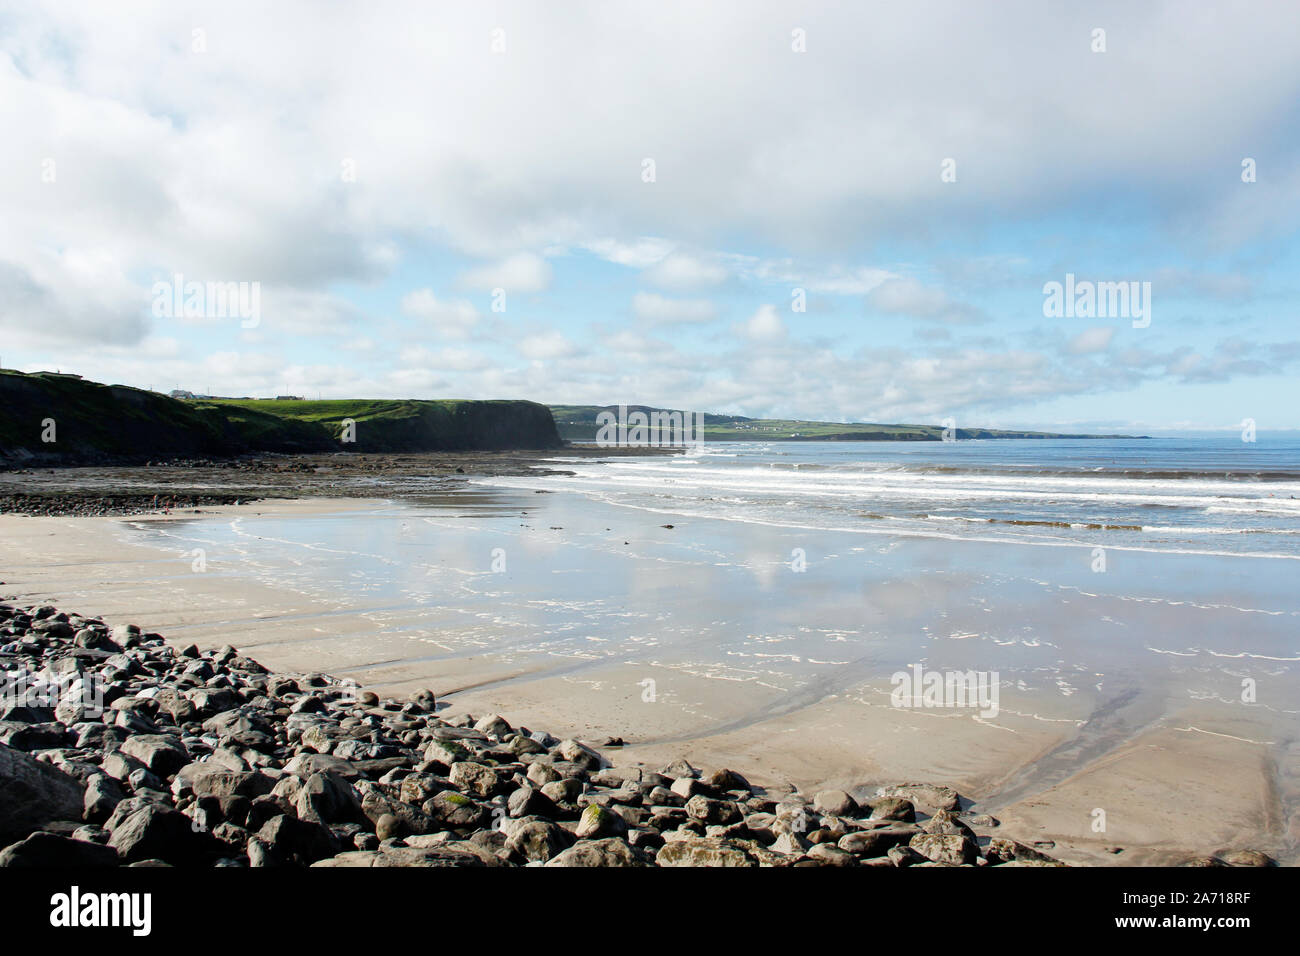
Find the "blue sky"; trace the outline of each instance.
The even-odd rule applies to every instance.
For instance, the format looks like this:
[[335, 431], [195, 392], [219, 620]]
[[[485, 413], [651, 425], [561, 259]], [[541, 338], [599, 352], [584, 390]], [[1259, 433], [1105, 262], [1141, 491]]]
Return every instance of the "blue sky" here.
[[[1248, 416], [1263, 430], [1300, 427], [1294, 382], [1300, 356], [1295, 310], [1300, 189], [1300, 70], [1293, 48], [1300, 12], [1292, 3], [1093, 4], [1083, 11], [1031, 3], [870, 5], [738, 4], [444, 5], [342, 5], [128, 4], [129, 16], [83, 4], [17, 4], [0, 16], [0, 103], [11, 136], [0, 156], [0, 359], [8, 368], [54, 368], [136, 385], [242, 395], [520, 397], [559, 403], [637, 402], [752, 415], [1051, 428], [1234, 430]], [[1070, 273], [1085, 281], [1151, 283], [1151, 324], [1139, 329], [1125, 316], [1045, 316], [1043, 286]], [[180, 272], [188, 281], [257, 283], [261, 308], [254, 328], [229, 313], [186, 318], [154, 315], [151, 288]]]

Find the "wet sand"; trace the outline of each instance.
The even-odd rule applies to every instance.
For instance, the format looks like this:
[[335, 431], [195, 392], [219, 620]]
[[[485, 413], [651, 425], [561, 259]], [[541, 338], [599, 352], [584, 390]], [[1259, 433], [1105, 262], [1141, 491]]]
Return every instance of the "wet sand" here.
[[[157, 631], [178, 643], [233, 644], [275, 670], [332, 672], [385, 694], [431, 687], [453, 712], [500, 712], [512, 721], [602, 743], [621, 736], [629, 745], [607, 751], [616, 762], [659, 765], [685, 753], [698, 765], [734, 767], [764, 786], [865, 788], [909, 779], [953, 785], [1018, 838], [1055, 842], [1054, 855], [1071, 863], [1166, 864], [1244, 846], [1295, 862], [1294, 677], [1284, 663], [1259, 678], [1261, 708], [1234, 706], [1233, 675], [1215, 671], [1168, 633], [1276, 619], [1255, 609], [1152, 607], [1137, 589], [1121, 598], [1080, 588], [1036, 553], [1021, 558], [1028, 569], [992, 580], [975, 572], [987, 559], [977, 550], [882, 543], [815, 555], [820, 572], [785, 577], [789, 540], [768, 541], [769, 531], [695, 522], [665, 530], [643, 515], [606, 513], [570, 496], [461, 496], [415, 506], [384, 500], [287, 500], [136, 519], [0, 516], [0, 594], [23, 603], [46, 602]], [[919, 658], [938, 668], [996, 664], [1006, 684], [995, 719], [960, 710], [894, 708], [888, 674]], [[1127, 613], [1121, 635], [1143, 628], [1126, 675], [1119, 643], [1095, 622]], [[1266, 625], [1251, 637], [1266, 652], [1287, 640]], [[1030, 605], [1026, 582], [1036, 574], [1053, 588]], [[509, 574], [488, 571], [495, 545], [510, 558]], [[1253, 604], [1269, 601], [1269, 583], [1254, 582]], [[1170, 649], [1193, 660], [1169, 671]], [[979, 603], [988, 593], [1008, 599], [999, 607]], [[1105, 811], [1105, 831], [1094, 831], [1097, 809]]]

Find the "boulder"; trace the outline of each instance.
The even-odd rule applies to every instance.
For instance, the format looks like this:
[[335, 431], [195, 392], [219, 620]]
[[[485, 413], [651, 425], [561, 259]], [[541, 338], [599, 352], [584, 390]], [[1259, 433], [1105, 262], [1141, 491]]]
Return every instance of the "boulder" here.
[[921, 833], [912, 838], [908, 846], [932, 862], [956, 865], [973, 864], [978, 854], [978, 848], [974, 840], [962, 834], [943, 834]]
[[649, 865], [645, 856], [634, 849], [621, 839], [615, 838], [607, 838], [599, 840], [582, 840], [550, 859], [544, 866], [551, 867], [637, 867]]
[[153, 773], [166, 777], [176, 773], [190, 761], [189, 754], [183, 743], [178, 738], [160, 734], [139, 734], [130, 737], [123, 743], [121, 749], [123, 753], [138, 760]]
[[658, 852], [655, 863], [662, 867], [753, 867], [758, 865], [742, 847], [725, 839], [681, 839], [668, 842]]
[[900, 785], [880, 788], [877, 796], [898, 798], [933, 809], [960, 810], [960, 795], [948, 786], [916, 783], [907, 783]]
[[192, 863], [204, 849], [204, 842], [194, 829], [192, 820], [181, 812], [148, 802], [114, 826], [108, 843], [125, 862], [156, 859], [172, 863]]
[[24, 840], [0, 851], [0, 867], [72, 868], [76, 869], [114, 867], [119, 864], [118, 852], [110, 847], [45, 832], [36, 832]]
[[851, 816], [859, 810], [857, 802], [845, 791], [832, 789], [818, 792], [814, 797], [813, 805], [815, 810], [821, 814], [839, 817], [844, 816]]
[[97, 773], [90, 777], [86, 785], [82, 818], [89, 823], [100, 824], [107, 820], [126, 795], [119, 782], [114, 778], [102, 773]]
[[627, 823], [619, 814], [595, 804], [590, 804], [582, 812], [575, 832], [578, 839], [598, 839], [625, 835], [628, 828]]
[[336, 774], [319, 772], [311, 775], [299, 790], [295, 802], [298, 819], [322, 824], [341, 823], [359, 823], [367, 820], [363, 810], [361, 800], [354, 787], [344, 778]]
[[574, 844], [574, 836], [558, 825], [548, 820], [529, 820], [512, 830], [507, 840], [506, 847], [512, 852], [529, 862], [547, 862]]
[[707, 824], [724, 825], [735, 823], [743, 820], [743, 815], [738, 805], [732, 801], [712, 799], [701, 795], [696, 795], [687, 800], [685, 807], [688, 816]]
[[0, 744], [0, 844], [7, 844], [23, 838], [47, 823], [59, 820], [81, 820], [84, 812], [84, 790], [82, 784], [71, 776], [18, 750]]

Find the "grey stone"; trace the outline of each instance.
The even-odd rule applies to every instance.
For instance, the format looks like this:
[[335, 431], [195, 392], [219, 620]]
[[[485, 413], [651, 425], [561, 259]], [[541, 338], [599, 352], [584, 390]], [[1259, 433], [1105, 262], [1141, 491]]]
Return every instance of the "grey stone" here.
[[0, 744], [0, 827], [0, 843], [10, 843], [20, 839], [47, 823], [57, 820], [81, 820], [84, 809], [84, 790], [82, 784], [69, 775], [20, 751]]

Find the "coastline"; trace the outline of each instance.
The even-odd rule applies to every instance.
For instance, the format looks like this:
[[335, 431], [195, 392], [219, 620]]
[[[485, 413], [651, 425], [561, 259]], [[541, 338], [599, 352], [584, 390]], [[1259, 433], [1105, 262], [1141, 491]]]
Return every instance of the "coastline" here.
[[[1151, 721], [1109, 727], [1096, 757], [1075, 765], [1053, 760], [1053, 751], [1067, 746], [1086, 714], [1062, 712], [1006, 719], [996, 730], [971, 719], [891, 708], [886, 685], [834, 694], [754, 719], [755, 687], [747, 684], [672, 674], [676, 707], [645, 707], [637, 696], [638, 682], [658, 670], [606, 668], [594, 675], [496, 660], [490, 652], [432, 645], [426, 660], [375, 661], [385, 628], [383, 609], [352, 596], [332, 601], [231, 574], [193, 574], [184, 562], [161, 557], [157, 548], [125, 540], [119, 519], [0, 516], [5, 599], [80, 609], [114, 623], [126, 620], [203, 648], [233, 644], [275, 671], [318, 671], [348, 676], [375, 693], [402, 696], [427, 685], [457, 713], [501, 713], [509, 720], [586, 740], [626, 737], [616, 759], [658, 767], [687, 752], [697, 764], [732, 767], [760, 786], [812, 793], [830, 787], [855, 791], [911, 779], [953, 786], [1020, 835], [1054, 845], [1049, 851], [1065, 862], [1089, 865], [1170, 865], [1238, 847], [1277, 852], [1289, 841], [1285, 808], [1293, 799], [1264, 742], [1250, 743], [1192, 729], [1201, 718], [1194, 707], [1183, 707], [1160, 726]], [[200, 517], [319, 520], [391, 507], [391, 499], [335, 498], [266, 501], [142, 519], [162, 527]], [[1112, 808], [1109, 832], [1093, 835], [1087, 825], [1095, 808]], [[947, 720], [942, 735], [932, 732], [936, 719]], [[729, 727], [728, 715], [749, 717]], [[768, 703], [779, 703], [781, 694], [771, 690]]]
[[[731, 767], [701, 770], [680, 756], [658, 770], [640, 763], [612, 762], [590, 743], [512, 724], [500, 715], [439, 714], [445, 707], [427, 687], [398, 700], [319, 672], [275, 673], [229, 644], [210, 651], [171, 643], [159, 634], [46, 605], [0, 605], [6, 708], [0, 724], [0, 779], [8, 798], [0, 811], [0, 868], [229, 867], [792, 867], [1061, 866], [1042, 850], [995, 832], [997, 820], [968, 812], [959, 793], [945, 786], [901, 782], [866, 794], [826, 788], [812, 796], [756, 785]], [[1220, 865], [1267, 866], [1275, 862], [1261, 853], [1230, 854]]]

